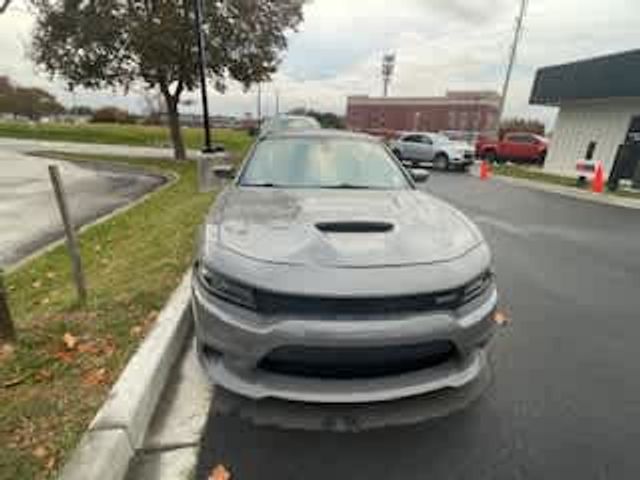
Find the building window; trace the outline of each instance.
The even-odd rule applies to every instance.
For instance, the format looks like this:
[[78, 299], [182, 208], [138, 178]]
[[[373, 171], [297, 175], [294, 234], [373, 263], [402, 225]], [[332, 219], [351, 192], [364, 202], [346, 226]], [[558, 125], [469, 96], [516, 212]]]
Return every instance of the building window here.
[[450, 111], [449, 110], [448, 119], [448, 124], [450, 129], [455, 129], [457, 128], [456, 119], [456, 111], [454, 110]]
[[588, 160], [592, 160], [594, 155], [597, 144], [598, 143], [594, 141], [590, 141], [588, 145], [586, 154], [585, 159]]
[[468, 112], [464, 111], [460, 113], [460, 128], [465, 131], [468, 127], [468, 121], [469, 117]]

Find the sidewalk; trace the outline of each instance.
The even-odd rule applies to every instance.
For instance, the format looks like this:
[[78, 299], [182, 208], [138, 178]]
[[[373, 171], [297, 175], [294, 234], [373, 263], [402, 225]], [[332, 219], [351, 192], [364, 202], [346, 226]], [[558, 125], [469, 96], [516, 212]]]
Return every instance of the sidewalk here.
[[189, 480], [196, 465], [202, 430], [206, 421], [213, 391], [203, 374], [195, 356], [192, 337], [189, 336], [184, 351], [170, 375], [170, 380], [160, 400], [142, 447], [132, 462], [127, 479], [132, 480]]

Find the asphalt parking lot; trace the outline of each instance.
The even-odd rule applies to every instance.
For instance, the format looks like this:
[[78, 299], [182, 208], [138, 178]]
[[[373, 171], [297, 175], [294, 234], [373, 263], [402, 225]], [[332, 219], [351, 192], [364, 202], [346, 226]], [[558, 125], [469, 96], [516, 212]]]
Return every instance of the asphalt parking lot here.
[[358, 433], [307, 432], [254, 426], [240, 419], [212, 413], [215, 394], [203, 433], [195, 478], [206, 479], [213, 465], [224, 464], [238, 480], [343, 478], [348, 479], [539, 479], [543, 478], [636, 479], [640, 470], [640, 459], [635, 450], [640, 441], [640, 376], [638, 372], [638, 341], [640, 334], [640, 212], [585, 202], [493, 181], [483, 182], [468, 175], [435, 173], [425, 188], [457, 206], [477, 221], [493, 248], [503, 307], [513, 321], [499, 333], [493, 353], [493, 380], [485, 395], [472, 406], [450, 416], [407, 427], [387, 428]]
[[[119, 169], [97, 168], [91, 165], [58, 161], [32, 157], [25, 153], [29, 150], [47, 148], [44, 142], [9, 141], [2, 140], [0, 147], [0, 266], [11, 265], [49, 243], [62, 237], [63, 231], [47, 169], [48, 164], [55, 164], [59, 166], [67, 194], [72, 217], [78, 225], [84, 224], [127, 204], [163, 183], [164, 179], [151, 175], [143, 175]], [[92, 152], [96, 149], [89, 145], [84, 151]], [[75, 146], [75, 151], [82, 151], [81, 146]]]

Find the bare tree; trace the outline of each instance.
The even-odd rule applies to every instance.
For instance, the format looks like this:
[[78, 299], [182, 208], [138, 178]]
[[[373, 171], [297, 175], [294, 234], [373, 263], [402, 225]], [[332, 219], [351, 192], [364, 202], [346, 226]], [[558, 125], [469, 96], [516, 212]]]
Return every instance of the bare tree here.
[[3, 0], [0, 4], [0, 14], [4, 13], [8, 8], [11, 2], [11, 0]]

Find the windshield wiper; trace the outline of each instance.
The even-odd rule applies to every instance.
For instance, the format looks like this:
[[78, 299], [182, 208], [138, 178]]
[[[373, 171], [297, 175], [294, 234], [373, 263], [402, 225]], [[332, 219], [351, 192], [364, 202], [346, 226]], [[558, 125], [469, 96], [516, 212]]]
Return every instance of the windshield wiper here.
[[277, 184], [275, 184], [271, 182], [257, 182], [255, 183], [245, 183], [241, 184], [241, 186], [248, 187], [269, 188], [280, 188], [281, 186]]
[[326, 186], [321, 187], [323, 188], [332, 189], [374, 189], [374, 187], [362, 185], [358, 185], [347, 183], [343, 183], [339, 184]]

